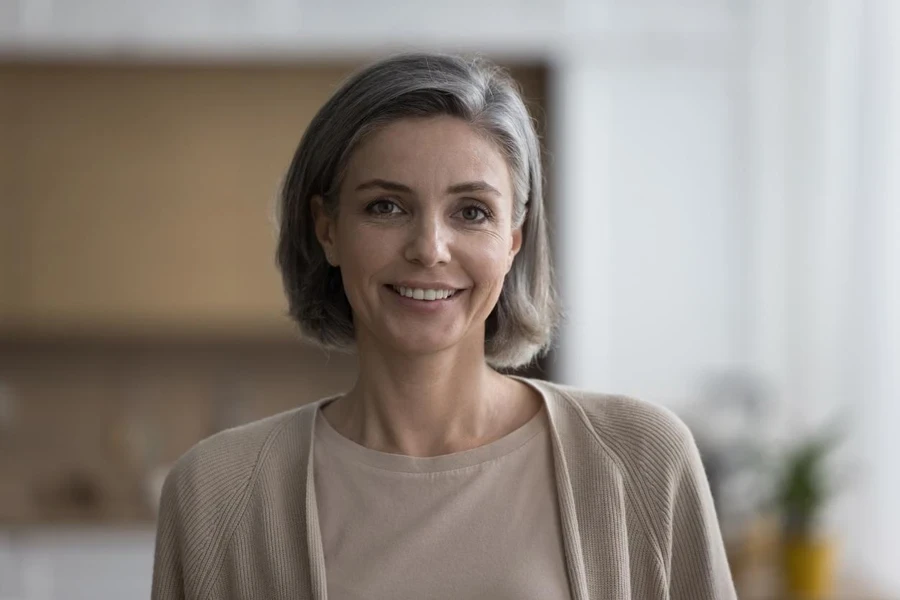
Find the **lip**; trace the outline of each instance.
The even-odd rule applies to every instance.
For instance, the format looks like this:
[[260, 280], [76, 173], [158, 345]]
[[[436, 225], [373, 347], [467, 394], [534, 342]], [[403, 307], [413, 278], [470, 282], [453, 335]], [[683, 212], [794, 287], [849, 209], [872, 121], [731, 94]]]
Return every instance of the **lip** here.
[[460, 301], [460, 297], [467, 292], [465, 289], [460, 289], [449, 287], [437, 288], [440, 289], [454, 289], [454, 294], [445, 299], [428, 301], [424, 300], [418, 300], [400, 295], [397, 291], [393, 289], [393, 285], [388, 284], [383, 286], [384, 292], [392, 298], [392, 302], [396, 302], [400, 306], [415, 313], [426, 314], [435, 314], [448, 309]]
[[445, 282], [429, 282], [405, 280], [387, 285], [417, 289], [449, 290], [456, 291], [463, 289], [465, 289]]

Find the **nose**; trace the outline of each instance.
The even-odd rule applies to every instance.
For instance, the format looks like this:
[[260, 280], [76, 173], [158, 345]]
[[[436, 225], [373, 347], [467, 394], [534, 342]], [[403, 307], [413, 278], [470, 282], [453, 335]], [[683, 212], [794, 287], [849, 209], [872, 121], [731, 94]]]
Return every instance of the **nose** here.
[[422, 215], [411, 231], [410, 237], [405, 250], [405, 259], [425, 267], [432, 267], [439, 264], [446, 264], [450, 261], [449, 240], [449, 234], [438, 215]]

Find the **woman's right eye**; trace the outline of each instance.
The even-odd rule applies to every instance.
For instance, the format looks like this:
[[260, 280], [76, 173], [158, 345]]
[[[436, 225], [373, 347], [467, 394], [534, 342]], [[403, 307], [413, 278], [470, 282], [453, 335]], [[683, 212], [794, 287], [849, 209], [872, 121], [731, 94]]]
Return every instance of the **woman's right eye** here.
[[376, 215], [389, 215], [400, 211], [400, 210], [396, 203], [390, 200], [384, 199], [380, 199], [370, 203], [367, 207], [367, 211]]

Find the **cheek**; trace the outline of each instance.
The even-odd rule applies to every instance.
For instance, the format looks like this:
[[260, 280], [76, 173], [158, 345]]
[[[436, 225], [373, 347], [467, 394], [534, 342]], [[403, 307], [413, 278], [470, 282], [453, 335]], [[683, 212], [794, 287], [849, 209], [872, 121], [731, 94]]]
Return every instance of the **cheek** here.
[[492, 240], [488, 243], [483, 243], [472, 249], [467, 258], [472, 270], [472, 274], [475, 279], [486, 285], [500, 287], [503, 278], [507, 271], [508, 257], [508, 248], [504, 240]]
[[372, 228], [360, 227], [344, 233], [341, 238], [340, 250], [343, 269], [355, 278], [374, 275], [391, 261], [396, 254], [395, 240], [389, 233]]

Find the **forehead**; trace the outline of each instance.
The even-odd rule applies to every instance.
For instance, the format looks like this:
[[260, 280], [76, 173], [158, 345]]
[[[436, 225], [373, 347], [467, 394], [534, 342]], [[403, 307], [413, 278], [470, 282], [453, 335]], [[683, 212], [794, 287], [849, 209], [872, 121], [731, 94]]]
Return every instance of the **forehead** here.
[[393, 122], [367, 136], [353, 152], [348, 163], [345, 181], [347, 184], [360, 182], [370, 178], [378, 178], [394, 180], [414, 188], [435, 185], [445, 186], [467, 181], [482, 180], [498, 189], [505, 195], [509, 195], [511, 190], [510, 174], [506, 160], [495, 144], [482, 133], [460, 119], [442, 116], [441, 117], [404, 119]]

